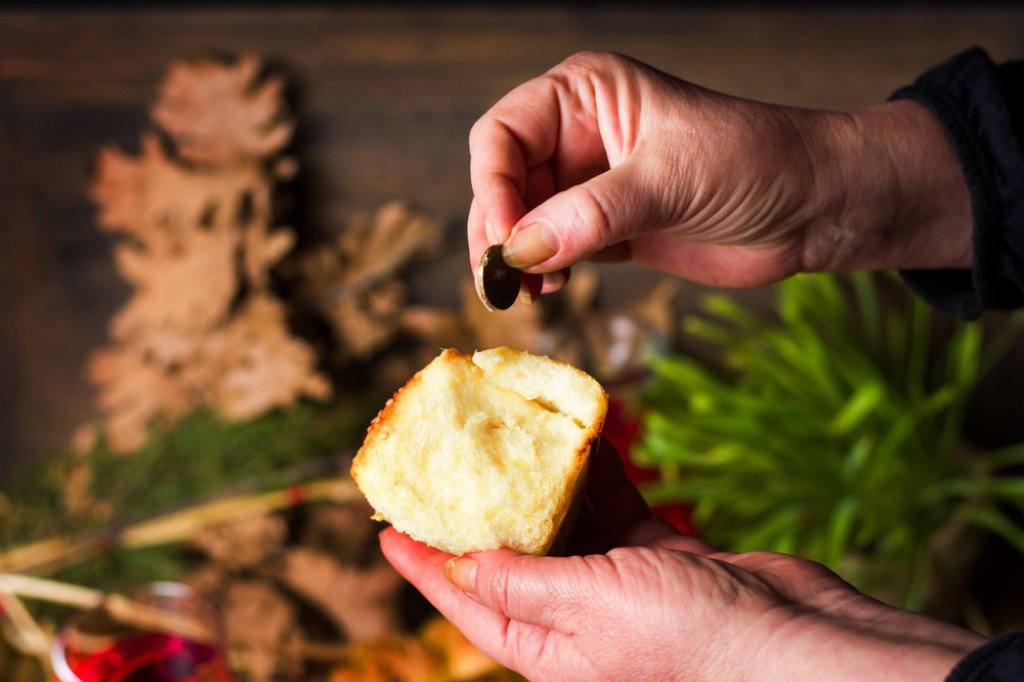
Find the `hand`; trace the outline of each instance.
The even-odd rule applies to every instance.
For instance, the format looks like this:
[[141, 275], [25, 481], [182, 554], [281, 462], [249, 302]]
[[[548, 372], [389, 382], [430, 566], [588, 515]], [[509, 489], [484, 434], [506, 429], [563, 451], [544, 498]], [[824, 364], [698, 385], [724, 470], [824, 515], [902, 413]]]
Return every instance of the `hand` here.
[[455, 558], [388, 528], [381, 536], [382, 549], [390, 562], [484, 653], [533, 680], [726, 680], [863, 679], [942, 680], [960, 658], [986, 640], [972, 632], [884, 605], [864, 596], [819, 564], [784, 555], [761, 552], [737, 554], [718, 552], [699, 539], [683, 536], [651, 514], [637, 491], [626, 479], [617, 455], [606, 442], [594, 456], [587, 505], [576, 528], [576, 542], [593, 549], [614, 545], [604, 553], [561, 557], [533, 557], [501, 549]]
[[474, 265], [488, 244], [503, 243], [505, 260], [531, 274], [534, 295], [543, 274], [546, 292], [561, 287], [570, 266], [583, 259], [633, 262], [718, 287], [770, 284], [798, 272], [927, 267], [969, 267], [971, 260], [969, 197], [957, 161], [937, 121], [917, 102], [895, 101], [850, 114], [806, 110], [755, 102], [708, 91], [620, 55], [580, 53], [507, 94], [475, 124], [470, 134], [471, 180], [474, 193], [468, 224], [469, 255]]

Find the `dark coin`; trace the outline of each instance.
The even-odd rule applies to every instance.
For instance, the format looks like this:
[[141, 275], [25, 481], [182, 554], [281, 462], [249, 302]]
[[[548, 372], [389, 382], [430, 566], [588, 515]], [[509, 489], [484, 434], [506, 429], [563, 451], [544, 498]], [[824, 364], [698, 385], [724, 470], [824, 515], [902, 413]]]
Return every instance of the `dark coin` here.
[[513, 305], [519, 295], [522, 274], [519, 270], [508, 265], [502, 257], [502, 244], [496, 244], [489, 247], [482, 256], [478, 266], [476, 281], [478, 292], [486, 307], [490, 310], [505, 310]]

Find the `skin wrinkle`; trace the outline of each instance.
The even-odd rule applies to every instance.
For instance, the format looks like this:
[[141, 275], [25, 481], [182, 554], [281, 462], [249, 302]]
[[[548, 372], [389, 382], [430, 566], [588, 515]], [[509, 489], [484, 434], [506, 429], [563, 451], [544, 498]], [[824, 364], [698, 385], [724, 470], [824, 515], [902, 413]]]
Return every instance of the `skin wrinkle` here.
[[[855, 249], [846, 245], [852, 242], [855, 246], [857, 240], [856, 235], [864, 228], [858, 215], [860, 208], [864, 204], [862, 178], [855, 177], [850, 169], [859, 167], [858, 163], [851, 163], [841, 167], [844, 171], [841, 176], [844, 181], [838, 184], [843, 190], [841, 194], [843, 198], [833, 232], [823, 244], [831, 249], [828, 255], [818, 255], [817, 262], [809, 259], [805, 266], [809, 272], [821, 272], [839, 268], [840, 264], [852, 259], [845, 249]], [[860, 118], [852, 114], [842, 114], [842, 121], [846, 123], [854, 142], [857, 156], [871, 156], [866, 143], [867, 137]], [[887, 176], [894, 175], [891, 157], [886, 155]]]
[[601, 243], [609, 243], [615, 239], [611, 229], [612, 222], [609, 216], [609, 211], [605, 206], [600, 197], [587, 185], [583, 185], [578, 188], [583, 193], [581, 200], [577, 200], [574, 204], [580, 224], [589, 225], [600, 237]]
[[[843, 217], [851, 211], [850, 200], [852, 183], [850, 177], [851, 173], [849, 164], [836, 163], [836, 154], [815, 154], [808, 149], [807, 153], [815, 176], [824, 175], [840, 179], [836, 184], [841, 190], [833, 201], [839, 201], [839, 206], [835, 210], [836, 220], [829, 218], [833, 211], [829, 211], [828, 200], [818, 210], [817, 227], [813, 227], [805, 233], [799, 259], [797, 266], [801, 272], [822, 272], [838, 261], [836, 254], [841, 252], [850, 228], [843, 229], [847, 222]], [[852, 114], [837, 114], [835, 120], [848, 126], [857, 125]], [[805, 150], [810, 144], [804, 139]]]
[[[571, 159], [574, 165], [578, 165], [578, 148], [572, 146], [574, 136], [567, 133], [577, 127], [590, 129], [589, 120], [595, 120], [594, 128], [600, 131], [599, 109], [597, 103], [597, 96], [592, 86], [588, 88], [579, 87], [572, 76], [577, 69], [585, 74], [580, 80], [584, 84], [591, 84], [590, 73], [580, 65], [564, 72], [550, 73], [545, 76], [552, 82], [552, 94], [559, 105], [555, 107], [557, 118], [552, 127], [558, 133], [550, 149], [546, 150], [547, 158], [552, 161], [555, 167], [553, 191], [558, 191], [576, 184], [589, 174], [584, 173], [581, 177], [579, 171], [570, 174], [567, 169], [573, 166], [566, 162]], [[582, 104], [582, 111], [564, 111], [563, 104], [570, 101]], [[583, 157], [602, 158], [604, 149], [587, 150]], [[557, 152], [564, 145], [571, 150], [571, 154]], [[606, 164], [594, 165], [602, 170]], [[585, 93], [588, 97], [580, 97], [581, 93]]]

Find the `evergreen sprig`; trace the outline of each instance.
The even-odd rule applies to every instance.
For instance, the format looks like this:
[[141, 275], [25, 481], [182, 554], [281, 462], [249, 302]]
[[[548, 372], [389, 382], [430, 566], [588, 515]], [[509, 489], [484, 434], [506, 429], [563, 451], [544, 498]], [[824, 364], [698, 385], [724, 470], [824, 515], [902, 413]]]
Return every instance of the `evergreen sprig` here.
[[1024, 461], [1024, 446], [966, 456], [961, 445], [964, 414], [973, 389], [1024, 328], [1024, 316], [1012, 316], [996, 336], [986, 341], [981, 323], [956, 321], [936, 349], [938, 316], [917, 298], [903, 295], [895, 305], [885, 298], [876, 274], [858, 273], [851, 276], [801, 275], [776, 285], [776, 318], [759, 316], [723, 293], [707, 297], [701, 314], [684, 319], [684, 331], [720, 352], [719, 361], [705, 362], [681, 353], [649, 358], [653, 378], [640, 395], [644, 425], [633, 455], [640, 465], [661, 467], [663, 477], [643, 490], [651, 503], [690, 502], [699, 532], [711, 542], [729, 551], [770, 550], [796, 554], [824, 562], [863, 589], [895, 588], [906, 608], [921, 608], [930, 585], [933, 542], [940, 528], [953, 520], [994, 532], [1024, 553], [1024, 531], [1007, 509], [1024, 510], [1024, 476], [1004, 473]]
[[[69, 475], [81, 455], [65, 452], [41, 458], [14, 478], [18, 484], [5, 491], [7, 513], [0, 517], [0, 553], [29, 542], [60, 536], [79, 539], [117, 527], [211, 497], [279, 488], [301, 480], [304, 466], [330, 459], [340, 466], [342, 453], [349, 452], [360, 442], [371, 415], [356, 399], [332, 404], [306, 402], [244, 422], [232, 422], [208, 411], [196, 411], [164, 429], [156, 429], [143, 447], [131, 454], [112, 453], [100, 439], [84, 456], [90, 471], [89, 496], [112, 510], [112, 515], [74, 515], [65, 506]], [[183, 575], [187, 552], [180, 547], [149, 547], [98, 552], [62, 569], [52, 577], [101, 589], [117, 589], [152, 581], [179, 578]]]

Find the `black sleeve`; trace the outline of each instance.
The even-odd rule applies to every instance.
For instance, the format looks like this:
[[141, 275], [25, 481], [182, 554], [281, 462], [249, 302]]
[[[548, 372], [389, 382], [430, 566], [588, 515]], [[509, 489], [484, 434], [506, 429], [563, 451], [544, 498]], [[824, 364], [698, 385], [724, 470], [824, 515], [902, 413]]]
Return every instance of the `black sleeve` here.
[[922, 75], [913, 84], [895, 91], [889, 99], [912, 99], [926, 106], [940, 122], [958, 158], [970, 193], [973, 222], [974, 261], [971, 270], [905, 271], [901, 273], [908, 285], [921, 297], [935, 307], [967, 319], [974, 319], [987, 309], [1012, 309], [1024, 307], [1024, 154], [1022, 150], [1024, 127], [1024, 62], [1012, 62], [996, 66], [982, 49], [972, 48]]
[[946, 679], [946, 682], [1020, 682], [1024, 677], [1024, 631], [1016, 631], [1000, 635], [969, 654], [957, 664]]

